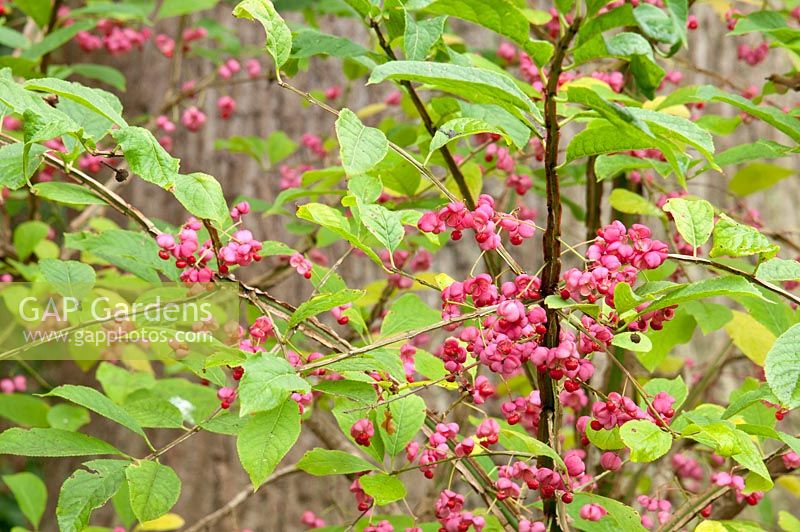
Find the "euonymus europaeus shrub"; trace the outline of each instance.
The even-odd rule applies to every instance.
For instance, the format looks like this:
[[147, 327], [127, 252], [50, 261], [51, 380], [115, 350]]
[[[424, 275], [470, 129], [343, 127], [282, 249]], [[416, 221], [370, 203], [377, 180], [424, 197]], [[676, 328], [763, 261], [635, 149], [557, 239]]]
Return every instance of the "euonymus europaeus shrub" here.
[[[243, 0], [224, 23], [208, 18], [217, 1], [55, 2], [3, 1], [0, 72], [3, 348], [0, 414], [9, 425], [0, 435], [3, 481], [19, 508], [0, 517], [17, 531], [56, 523], [61, 531], [95, 530], [92, 511], [111, 505], [115, 530], [210, 530], [247, 500], [246, 490], [210, 516], [171, 514], [184, 482], [200, 482], [200, 471], [181, 479], [169, 465], [170, 451], [204, 430], [235, 439], [241, 465], [257, 490], [288, 474], [348, 477], [338, 513], [306, 512], [296, 527], [370, 530], [587, 530], [800, 530], [785, 501], [796, 496], [800, 446], [790, 412], [800, 404], [800, 335], [796, 231], [772, 229], [746, 201], [789, 177], [800, 134], [792, 93], [799, 87], [795, 70], [775, 72], [765, 81], [748, 70], [773, 55], [797, 65], [800, 11], [795, 2], [733, 2], [558, 0], [543, 10], [524, 0]], [[245, 197], [171, 154], [178, 127], [194, 133], [237, 114], [236, 87], [258, 82], [295, 97], [296, 113], [319, 107], [329, 116], [328, 135], [293, 138], [283, 132], [216, 139], [215, 149], [253, 158], [282, 191], [275, 198]], [[118, 98], [129, 81], [114, 59], [155, 46], [171, 84], [146, 117], [126, 112]], [[723, 27], [742, 64], [735, 79], [695, 66], [685, 49], [703, 33], [695, 8]], [[176, 228], [125, 198], [128, 183], [169, 192], [186, 222]], [[342, 434], [290, 464], [285, 458], [303, 432], [319, 430], [308, 419], [331, 414]], [[150, 319], [145, 313], [168, 298], [211, 305], [203, 316]], [[40, 473], [61, 456], [86, 460], [50, 494]], [[329, 60], [341, 68], [341, 84], [323, 88], [293, 78]], [[97, 385], [87, 387], [43, 378], [53, 364], [77, 364]], [[96, 417], [120, 426], [130, 447], [113, 444], [84, 427]], [[263, 216], [287, 229], [287, 242], [260, 238], [254, 219]], [[283, 302], [270, 290], [297, 272], [306, 290]], [[361, 108], [348, 108], [351, 89], [364, 84], [381, 98]], [[266, 41], [242, 42], [231, 25], [261, 24]], [[212, 74], [191, 80], [181, 67], [188, 58], [214, 64]], [[359, 37], [327, 33], [330, 18], [349, 18]], [[772, 130], [771, 139], [731, 145], [755, 125]], [[356, 283], [344, 272], [362, 262], [378, 281]], [[440, 251], [446, 248], [475, 262], [458, 272]], [[696, 349], [692, 335], [720, 339], [718, 353]], [[709, 182], [735, 200], [716, 205], [706, 199]], [[82, 62], [58, 64], [63, 46], [81, 51]], [[684, 84], [684, 72], [706, 77], [707, 85]], [[433, 497], [410, 494], [410, 484], [423, 484]], [[232, 306], [210, 298], [232, 293]], [[274, 529], [271, 515], [257, 526]]]

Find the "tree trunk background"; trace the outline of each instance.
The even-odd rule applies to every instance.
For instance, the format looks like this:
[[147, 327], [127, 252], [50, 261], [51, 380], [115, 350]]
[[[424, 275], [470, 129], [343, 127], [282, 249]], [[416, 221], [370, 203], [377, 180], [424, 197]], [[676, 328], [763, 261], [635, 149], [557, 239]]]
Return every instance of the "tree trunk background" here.
[[[218, 177], [229, 200], [243, 194], [271, 202], [280, 191], [278, 168], [264, 171], [248, 157], [214, 150], [214, 140], [235, 135], [265, 136], [280, 129], [297, 141], [306, 131], [327, 137], [333, 134], [333, 117], [319, 109], [305, 105], [298, 97], [264, 80], [223, 89], [210, 89], [202, 100], [190, 102], [204, 110], [209, 118], [204, 130], [190, 134], [181, 126], [174, 136], [174, 155], [181, 158], [183, 172], [202, 171]], [[229, 517], [208, 530], [234, 532], [247, 527], [257, 532], [304, 530], [299, 518], [309, 508], [332, 523], [354, 518], [352, 496], [347, 491], [348, 482], [340, 477], [313, 478], [301, 473], [265, 486]], [[201, 433], [166, 454], [162, 461], [176, 470], [183, 481], [182, 495], [173, 511], [184, 517], [188, 525], [222, 506], [249, 483], [237, 460], [234, 438]], [[688, 55], [696, 65], [718, 73], [742, 87], [754, 83], [759, 85], [766, 74], [786, 71], [787, 63], [778, 60], [778, 53], [772, 52], [765, 63], [747, 72], [747, 79], [740, 76], [743, 69], [723, 23], [711, 9], [703, 5], [698, 11], [701, 29], [690, 33], [691, 46]], [[128, 116], [157, 113], [170, 81], [170, 61], [164, 59], [150, 43], [143, 50], [109, 62], [128, 75], [128, 91], [120, 94]], [[768, 228], [775, 230], [794, 230], [798, 225], [797, 200], [800, 186], [794, 177], [779, 184], [773, 192], [753, 195], [748, 204], [760, 210]], [[132, 180], [121, 189], [121, 194], [152, 217], [180, 225], [185, 217], [171, 196], [141, 181]], [[314, 60], [310, 69], [294, 78], [292, 83], [305, 90], [320, 90], [337, 83], [347, 83], [340, 74], [339, 60]], [[436, 256], [434, 270], [451, 273], [469, 271], [476, 255], [464, 252], [468, 245], [451, 246]], [[259, 25], [233, 19], [226, 3], [215, 10], [216, 21], [235, 30], [246, 44], [257, 45], [263, 42], [263, 32]], [[320, 17], [322, 30], [369, 45], [370, 37], [359, 22]], [[51, 503], [46, 516], [53, 517], [54, 492], [81, 461], [45, 461], [44, 473], [51, 486]], [[381, 101], [389, 88], [385, 85], [366, 87], [360, 81], [349, 87], [346, 106], [358, 109], [369, 102]], [[733, 206], [718, 175], [710, 175], [692, 183], [708, 200], [721, 207]], [[257, 224], [256, 237], [293, 242], [296, 238], [285, 231], [281, 217], [259, 219], [251, 215], [249, 225]], [[341, 272], [355, 287], [379, 274], [366, 261], [350, 258]], [[273, 294], [297, 304], [310, 292], [307, 282], [292, 276], [273, 290]], [[737, 143], [752, 142], [772, 133], [762, 124], [743, 127], [719, 144], [718, 151]], [[455, 21], [460, 35], [471, 44], [494, 48], [501, 40], [496, 36]], [[89, 431], [131, 448], [127, 431], [95, 420]], [[216, 120], [215, 101], [220, 94], [232, 94], [239, 106], [229, 121]], [[681, 350], [712, 354], [725, 339], [718, 336], [703, 338], [699, 335]], [[182, 81], [201, 78], [214, 67], [205, 60], [190, 59], [184, 62]], [[305, 427], [300, 441], [284, 462], [288, 464], [299, 458], [306, 450], [324, 444]], [[519, 254], [524, 266], [533, 272], [542, 264], [537, 240]], [[91, 379], [71, 365], [52, 375], [55, 382], [91, 382]], [[584, 229], [566, 212], [564, 239], [569, 242], [584, 241]], [[685, 69], [685, 83], [707, 83], [720, 85], [720, 81]], [[177, 34], [177, 21], [158, 26], [156, 33]], [[95, 522], [113, 527], [110, 512], [96, 512]], [[344, 248], [324, 249], [333, 263]], [[544, 213], [542, 198], [530, 198], [530, 205]], [[414, 511], [419, 515], [430, 511], [431, 498]], [[583, 190], [567, 191], [577, 201], [583, 203]], [[296, 163], [303, 159], [303, 148], [287, 162]], [[611, 208], [604, 202], [602, 219], [607, 222]], [[153, 442], [162, 445], [175, 436], [167, 433], [162, 441]], [[43, 530], [57, 530], [51, 519]], [[133, 452], [140, 457], [146, 454], [144, 447]], [[80, 52], [67, 52], [78, 62]], [[610, 193], [609, 183], [605, 183], [605, 198]], [[170, 116], [179, 123], [179, 115]], [[787, 258], [796, 251], [787, 250]], [[705, 359], [694, 356], [702, 364]]]

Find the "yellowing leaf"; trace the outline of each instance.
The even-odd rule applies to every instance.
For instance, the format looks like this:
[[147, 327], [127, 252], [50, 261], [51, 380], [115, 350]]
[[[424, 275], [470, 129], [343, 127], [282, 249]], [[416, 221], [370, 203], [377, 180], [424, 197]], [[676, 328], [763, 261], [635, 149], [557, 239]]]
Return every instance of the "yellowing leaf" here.
[[446, 273], [440, 273], [435, 275], [435, 280], [436, 284], [440, 289], [444, 289], [456, 281]]
[[176, 530], [184, 526], [185, 522], [181, 516], [173, 513], [168, 513], [154, 520], [139, 524], [134, 528], [134, 532], [163, 532]]
[[776, 339], [775, 335], [768, 329], [749, 314], [738, 311], [733, 311], [733, 319], [725, 325], [725, 329], [738, 349], [757, 365], [763, 366], [767, 353], [774, 343]]
[[776, 483], [791, 493], [796, 498], [800, 499], [800, 478], [788, 476], [784, 476], [777, 479]]
[[721, 522], [717, 521], [709, 520], [705, 520], [700, 523], [694, 530], [694, 532], [727, 532], [728, 529]]

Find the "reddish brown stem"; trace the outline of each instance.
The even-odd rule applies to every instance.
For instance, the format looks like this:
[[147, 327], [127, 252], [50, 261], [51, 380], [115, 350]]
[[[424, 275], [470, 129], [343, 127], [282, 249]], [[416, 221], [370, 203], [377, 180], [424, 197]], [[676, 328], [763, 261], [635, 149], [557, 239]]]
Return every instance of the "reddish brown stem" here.
[[[548, 73], [548, 78], [544, 93], [545, 151], [544, 163], [545, 167], [547, 214], [547, 223], [543, 238], [544, 269], [542, 275], [542, 294], [543, 298], [557, 293], [559, 279], [561, 272], [561, 227], [562, 209], [559, 178], [557, 169], [558, 163], [560, 132], [557, 113], [557, 103], [556, 99], [562, 67], [568, 48], [580, 25], [581, 19], [577, 17], [556, 44]], [[537, 379], [542, 405], [542, 411], [537, 435], [539, 440], [549, 445], [554, 449], [558, 450], [558, 425], [555, 386], [548, 373], [540, 372]], [[557, 310], [546, 308], [548, 325], [544, 345], [548, 347], [555, 347], [559, 345], [560, 325], [560, 318]], [[543, 501], [543, 510], [548, 531], [561, 531], [558, 520], [556, 499], [551, 498]], [[543, 456], [539, 463], [545, 467], [553, 467], [552, 460]]]

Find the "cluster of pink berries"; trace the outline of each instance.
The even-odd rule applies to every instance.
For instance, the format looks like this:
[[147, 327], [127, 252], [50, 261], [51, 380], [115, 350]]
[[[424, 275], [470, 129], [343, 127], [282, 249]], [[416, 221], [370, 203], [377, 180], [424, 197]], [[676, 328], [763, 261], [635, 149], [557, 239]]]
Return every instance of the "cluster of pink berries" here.
[[[564, 299], [572, 298], [577, 301], [595, 302], [600, 296], [604, 296], [607, 303], [612, 306], [614, 289], [621, 281], [632, 285], [636, 282], [639, 270], [658, 268], [668, 257], [668, 248], [666, 244], [653, 238], [650, 229], [640, 224], [633, 224], [629, 230], [620, 221], [615, 221], [597, 231], [599, 235], [587, 251], [588, 264], [584, 270], [573, 268], [565, 272], [563, 276], [565, 284], [561, 294]], [[665, 321], [672, 318], [674, 314], [674, 308], [666, 308], [645, 315], [631, 325], [631, 329], [643, 331], [649, 326], [655, 329], [660, 329]]]
[[616, 93], [621, 93], [625, 83], [624, 75], [618, 71], [611, 71], [607, 72], [603, 71], [597, 71], [592, 73], [592, 78], [598, 79], [608, 84]]
[[738, 46], [737, 51], [737, 55], [739, 60], [744, 62], [751, 66], [757, 65], [764, 61], [769, 51], [769, 46], [767, 42], [763, 42], [756, 47], [752, 47], [743, 43]]
[[461, 240], [463, 230], [472, 229], [475, 233], [475, 240], [483, 251], [495, 249], [500, 246], [501, 240], [498, 228], [507, 232], [509, 236], [509, 241], [514, 245], [520, 245], [527, 239], [532, 237], [535, 231], [534, 225], [529, 222], [508, 214], [496, 212], [494, 208], [494, 199], [487, 195], [481, 195], [474, 211], [469, 211], [462, 202], [452, 202], [445, 206], [437, 212], [430, 211], [425, 213], [418, 221], [418, 227], [421, 231], [436, 234], [442, 233], [448, 228], [453, 229], [450, 237], [454, 240]]
[[374, 427], [372, 423], [369, 419], [363, 418], [358, 420], [351, 426], [350, 433], [357, 444], [368, 448], [371, 444], [371, 441], [375, 433]]
[[[207, 265], [215, 256], [211, 239], [205, 241], [201, 247], [198, 241], [198, 232], [202, 227], [202, 223], [194, 218], [190, 218], [182, 228], [177, 237], [163, 232], [157, 237], [156, 242], [160, 248], [159, 255], [162, 259], [167, 260], [174, 256], [176, 267], [184, 270], [180, 275], [181, 280], [185, 282], [209, 282], [213, 279], [214, 273]], [[219, 249], [217, 256], [219, 271], [223, 275], [227, 273], [231, 266], [246, 266], [261, 259], [259, 252], [262, 248], [262, 243], [254, 238], [250, 231], [242, 229], [235, 232], [227, 243]], [[248, 202], [240, 202], [231, 211], [232, 218], [236, 221], [240, 221], [243, 215], [251, 211]]]
[[324, 142], [320, 136], [309, 133], [304, 133], [301, 138], [301, 144], [322, 160], [327, 155], [327, 151], [324, 147]]
[[[182, 50], [186, 52], [190, 51], [192, 42], [206, 38], [208, 34], [207, 30], [202, 27], [191, 27], [185, 29], [182, 34]], [[158, 34], [155, 40], [157, 49], [167, 58], [172, 58], [175, 52], [176, 44], [174, 39], [165, 34]]]
[[302, 175], [306, 172], [313, 169], [313, 167], [309, 165], [303, 164], [293, 167], [285, 164], [280, 166], [279, 171], [281, 177], [280, 182], [280, 187], [282, 191], [291, 188], [299, 188], [302, 183]]
[[197, 107], [195, 106], [190, 106], [184, 110], [181, 116], [181, 123], [191, 132], [196, 132], [203, 128], [207, 120], [206, 114]]
[[485, 521], [483, 517], [474, 515], [470, 512], [464, 510], [464, 496], [457, 493], [451, 490], [447, 489], [440, 493], [435, 505], [435, 516], [442, 526], [440, 530], [449, 532], [462, 531], [467, 531], [472, 527], [476, 532], [480, 532], [485, 526]]
[[324, 520], [316, 515], [310, 511], [304, 511], [301, 517], [301, 523], [309, 529], [323, 528], [327, 524]]
[[25, 375], [16, 375], [9, 378], [4, 378], [0, 380], [0, 393], [7, 395], [17, 392], [22, 393], [27, 391], [27, 381]]
[[764, 496], [763, 492], [756, 491], [746, 495], [743, 492], [745, 488], [745, 479], [741, 476], [724, 472], [721, 472], [711, 475], [711, 482], [719, 486], [729, 488], [734, 492], [737, 502], [746, 502], [748, 505], [755, 506]]
[[649, 529], [654, 526], [654, 520], [647, 512], [654, 514], [659, 524], [663, 524], [667, 522], [671, 515], [672, 503], [667, 499], [661, 499], [654, 497], [649, 497], [646, 495], [642, 495], [637, 498], [637, 502], [642, 508], [641, 525]]
[[198, 241], [198, 232], [202, 227], [202, 222], [192, 217], [183, 226], [176, 239], [173, 235], [162, 233], [157, 237], [156, 242], [160, 249], [158, 256], [164, 260], [168, 260], [173, 256], [176, 267], [183, 270], [180, 275], [181, 280], [185, 282], [209, 282], [213, 279], [214, 273], [206, 264], [214, 258], [213, 244], [209, 238], [201, 247]]
[[[145, 27], [139, 30], [125, 26], [123, 22], [109, 19], [101, 19], [96, 24], [97, 35], [86, 30], [76, 33], [75, 40], [83, 52], [91, 52], [104, 47], [110, 55], [124, 55], [135, 48], [141, 50], [144, 44], [151, 36], [151, 30]], [[64, 22], [65, 27], [73, 22], [69, 19]]]
[[700, 487], [700, 482], [704, 477], [704, 471], [702, 465], [696, 460], [681, 453], [675, 453], [671, 459], [671, 464], [676, 474], [681, 480], [684, 487], [687, 491], [694, 492], [698, 491]]
[[603, 429], [610, 430], [632, 420], [648, 420], [660, 426], [674, 416], [673, 406], [675, 399], [666, 392], [660, 392], [653, 397], [650, 408], [646, 411], [641, 408], [631, 399], [616, 392], [611, 392], [605, 401], [594, 402], [591, 409], [593, 418], [590, 423], [591, 428], [596, 431]]

